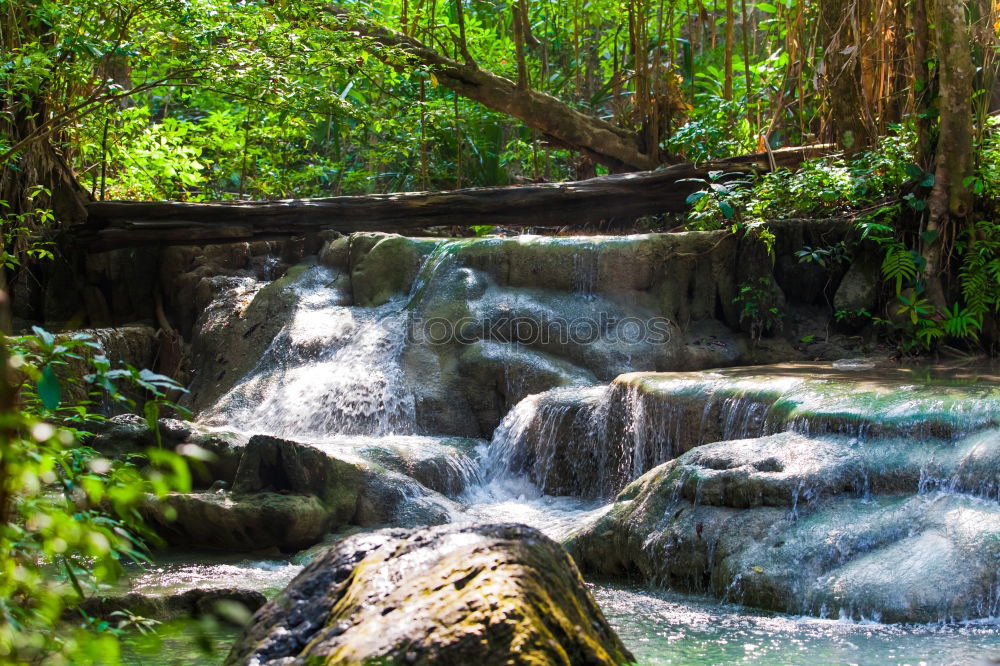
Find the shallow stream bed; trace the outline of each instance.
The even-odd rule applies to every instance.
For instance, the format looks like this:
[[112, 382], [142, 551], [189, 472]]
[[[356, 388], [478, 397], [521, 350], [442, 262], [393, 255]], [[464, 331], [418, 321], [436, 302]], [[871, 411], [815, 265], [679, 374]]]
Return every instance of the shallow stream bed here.
[[[641, 665], [746, 663], [775, 664], [970, 664], [983, 657], [1000, 657], [1000, 620], [948, 625], [891, 625], [764, 613], [707, 598], [603, 581], [591, 581], [588, 585], [608, 619]], [[251, 587], [272, 596], [302, 568], [289, 560], [222, 557], [177, 553], [166, 556], [135, 578], [133, 589], [151, 592], [179, 591], [205, 585]], [[147, 666], [199, 664], [205, 666], [221, 664], [238, 631], [228, 626], [203, 625], [190, 621], [171, 626], [154, 652], [141, 649], [142, 639], [135, 635], [125, 643], [125, 663]], [[204, 644], [214, 651], [208, 655], [201, 649]]]

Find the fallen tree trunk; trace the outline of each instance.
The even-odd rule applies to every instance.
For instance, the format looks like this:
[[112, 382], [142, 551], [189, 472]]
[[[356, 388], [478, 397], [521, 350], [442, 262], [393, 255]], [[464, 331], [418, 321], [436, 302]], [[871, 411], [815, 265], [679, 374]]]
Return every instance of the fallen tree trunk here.
[[70, 227], [71, 242], [95, 251], [146, 245], [200, 244], [271, 239], [332, 230], [343, 232], [372, 231], [409, 233], [433, 226], [500, 225], [543, 227], [581, 226], [611, 219], [621, 219], [686, 210], [686, 197], [703, 186], [695, 182], [679, 182], [689, 178], [706, 178], [710, 171], [768, 171], [773, 166], [795, 167], [805, 158], [822, 154], [827, 145], [783, 150], [699, 165], [686, 163], [655, 171], [604, 176], [581, 181], [502, 187], [487, 187], [438, 192], [421, 192], [295, 200], [211, 203], [106, 201], [88, 203], [86, 223]]

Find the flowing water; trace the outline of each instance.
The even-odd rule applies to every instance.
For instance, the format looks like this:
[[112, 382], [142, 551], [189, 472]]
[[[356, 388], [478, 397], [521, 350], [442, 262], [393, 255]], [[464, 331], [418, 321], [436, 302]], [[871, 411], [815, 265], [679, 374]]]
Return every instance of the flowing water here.
[[[910, 664], [973, 664], [979, 658], [1000, 656], [1000, 629], [995, 623], [979, 621], [961, 624], [895, 625], [764, 613], [707, 598], [602, 580], [587, 583], [606, 617], [641, 665], [751, 663], [768, 664]], [[202, 553], [177, 553], [138, 578], [138, 587], [148, 590], [180, 591], [215, 581], [215, 585], [251, 587], [273, 595], [301, 569], [301, 564], [288, 560], [218, 558]], [[171, 625], [161, 643], [143, 651], [143, 639], [134, 636], [125, 646], [127, 662], [153, 666], [221, 663], [238, 631], [228, 626], [190, 621]], [[503, 519], [523, 521], [545, 515], [544, 506], [512, 501]], [[195, 637], [215, 651], [207, 655], [191, 638]]]
[[[910, 385], [898, 380], [888, 389], [883, 376], [856, 375], [845, 385], [841, 369], [825, 378], [818, 368], [780, 368], [678, 374], [668, 379], [627, 374], [608, 386], [575, 386], [528, 397], [509, 411], [480, 455], [480, 468], [457, 470], [469, 487], [458, 497], [466, 509], [458, 521], [522, 521], [560, 540], [608, 509], [607, 501], [626, 483], [657, 464], [703, 443], [784, 431], [863, 437], [956, 437], [1000, 424], [1000, 394], [985, 383], [981, 393], [950, 393], [943, 378], [913, 377]], [[440, 244], [426, 259], [409, 295], [372, 308], [349, 307], [333, 272], [318, 265], [308, 269], [294, 282], [295, 312], [253, 369], [201, 417], [206, 422], [240, 430], [320, 442], [359, 452], [380, 446], [383, 438], [416, 434], [414, 396], [408, 393], [401, 364], [409, 316], [440, 274], [454, 270], [454, 255], [466, 242]], [[880, 663], [965, 663], [982, 656], [1000, 656], [1000, 628], [990, 621], [955, 625], [897, 626], [760, 613], [712, 600], [614, 583], [592, 582], [592, 590], [611, 623], [641, 664], [713, 664], [729, 662], [845, 664]], [[136, 592], [163, 593], [199, 587], [252, 587], [272, 597], [302, 568], [304, 557], [281, 559], [180, 552], [161, 556], [151, 567], [132, 576], [127, 586]], [[139, 652], [138, 639], [127, 646], [127, 661], [144, 664], [219, 663], [235, 632], [223, 626], [192, 625], [164, 642], [155, 654]], [[583, 300], [592, 301], [597, 283], [598, 246], [583, 240], [573, 256], [571, 291]], [[202, 642], [217, 647], [215, 655], [193, 659], [191, 636], [200, 633]], [[432, 438], [402, 437], [408, 447], [430, 446]], [[939, 488], [943, 482], [927, 474], [927, 488]]]
[[327, 268], [313, 265], [294, 282], [291, 295], [298, 302], [293, 316], [269, 346], [254, 369], [201, 417], [204, 422], [251, 433], [262, 433], [287, 437], [318, 437], [342, 434], [356, 434], [374, 436], [411, 433], [414, 429], [414, 406], [412, 397], [404, 388], [399, 359], [405, 342], [406, 314], [398, 300], [377, 308], [344, 307], [345, 295], [333, 285], [337, 276]]

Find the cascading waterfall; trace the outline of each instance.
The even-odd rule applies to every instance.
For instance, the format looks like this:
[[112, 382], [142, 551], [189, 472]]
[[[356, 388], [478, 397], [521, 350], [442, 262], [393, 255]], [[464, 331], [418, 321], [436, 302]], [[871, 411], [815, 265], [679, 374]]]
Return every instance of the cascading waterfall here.
[[595, 243], [588, 243], [573, 253], [573, 290], [587, 299], [593, 299], [599, 282], [599, 246]]
[[294, 283], [292, 295], [297, 301], [293, 316], [275, 338], [252, 371], [201, 417], [206, 423], [224, 425], [249, 432], [288, 437], [319, 437], [343, 434], [378, 436], [413, 433], [415, 423], [413, 397], [406, 392], [399, 360], [405, 341], [407, 314], [397, 300], [375, 308], [344, 307], [345, 295], [332, 285], [337, 275], [321, 265], [307, 269]]
[[[814, 437], [845, 436], [862, 443], [902, 437], [937, 442], [930, 450], [943, 451], [969, 433], [986, 430], [980, 437], [996, 437], [1000, 398], [991, 390], [965, 392], [979, 399], [939, 396], [933, 386], [904, 386], [903, 392], [872, 386], [858, 388], [855, 383], [832, 380], [811, 381], [795, 375], [749, 375], [747, 370], [667, 375], [624, 374], [609, 386], [583, 389], [556, 389], [528, 398], [512, 410], [494, 434], [486, 458], [489, 478], [525, 474], [545, 492], [609, 499], [648, 470], [698, 446], [713, 442], [763, 437], [789, 431]], [[933, 460], [922, 469], [921, 490], [954, 488], [983, 497], [996, 496], [1000, 482], [978, 473], [967, 478], [935, 476]], [[864, 494], [865, 478], [858, 478], [858, 486]]]
[[[609, 510], [608, 500], [647, 471], [702, 446], [707, 454], [675, 478], [663, 501], [734, 510], [765, 501], [782, 511], [781, 520], [799, 521], [833, 493], [850, 490], [852, 501], [878, 503], [880, 493], [912, 490], [919, 500], [943, 492], [968, 494], [989, 502], [1000, 501], [1000, 482], [990, 472], [992, 460], [978, 455], [1000, 431], [1000, 398], [988, 389], [939, 394], [934, 382], [907, 382], [842, 372], [825, 375], [817, 366], [682, 373], [627, 373], [602, 386], [583, 372], [558, 387], [498, 408], [503, 419], [473, 465], [470, 455], [443, 459], [444, 494], [465, 504], [451, 519], [527, 522], [561, 538]], [[602, 251], [596, 243], [580, 242], [562, 255], [562, 280], [557, 287], [509, 285], [514, 257], [493, 252], [494, 240], [466, 252], [475, 241], [441, 241], [426, 252], [410, 286], [376, 307], [357, 307], [343, 272], [312, 265], [290, 280], [291, 315], [254, 367], [201, 417], [205, 421], [257, 434], [269, 434], [340, 450], [386, 464], [432, 456], [439, 438], [418, 435], [417, 400], [409, 357], [413, 321], [430, 312], [471, 317], [475, 326], [484, 312], [545, 317], [559, 299], [577, 309], [604, 307], [605, 293], [598, 294]], [[495, 363], [483, 391], [494, 391], [502, 400], [528, 393], [521, 352], [563, 359], [613, 358], [602, 346], [599, 351], [525, 345], [501, 326], [495, 335], [481, 332], [469, 349], [486, 349]], [[833, 458], [849, 450], [851, 466], [826, 487], [767, 453], [767, 447], [789, 444], [779, 439], [764, 441], [736, 473], [724, 447], [711, 450], [711, 443], [789, 435], [808, 437]], [[727, 474], [787, 476], [765, 500], [733, 498], [718, 479]], [[652, 578], [665, 584], [685, 578], [703, 585], [724, 548], [717, 533], [697, 534], [706, 557], [684, 573]], [[652, 560], [682, 557], [692, 543], [679, 539], [649, 547]], [[754, 577], [743, 570], [726, 579], [726, 594], [736, 601]], [[885, 455], [890, 438], [918, 440], [904, 460]], [[411, 478], [399, 488], [419, 502], [423, 481], [404, 469]], [[624, 347], [601, 340], [597, 343], [625, 356]], [[454, 294], [463, 294], [463, 307], [451, 307]], [[614, 368], [633, 369], [631, 356]], [[861, 539], [853, 548], [873, 547]], [[997, 603], [984, 598], [984, 609]]]

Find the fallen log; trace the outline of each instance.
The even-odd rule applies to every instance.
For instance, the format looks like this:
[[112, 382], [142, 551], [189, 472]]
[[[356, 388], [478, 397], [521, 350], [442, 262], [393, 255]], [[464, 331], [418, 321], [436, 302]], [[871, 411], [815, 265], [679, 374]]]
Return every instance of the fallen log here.
[[107, 201], [87, 204], [87, 222], [69, 227], [70, 242], [93, 251], [148, 245], [202, 244], [282, 238], [330, 230], [343, 232], [370, 231], [412, 233], [431, 226], [501, 225], [544, 227], [580, 226], [611, 219], [633, 219], [639, 216], [684, 211], [687, 197], [704, 186], [684, 179], [705, 178], [713, 171], [739, 172], [766, 171], [773, 167], [795, 167], [805, 159], [825, 153], [829, 145], [787, 149], [702, 164], [684, 163], [653, 171], [608, 175], [581, 181], [500, 187], [484, 187], [438, 192], [418, 192], [294, 200], [199, 203], [171, 201]]

